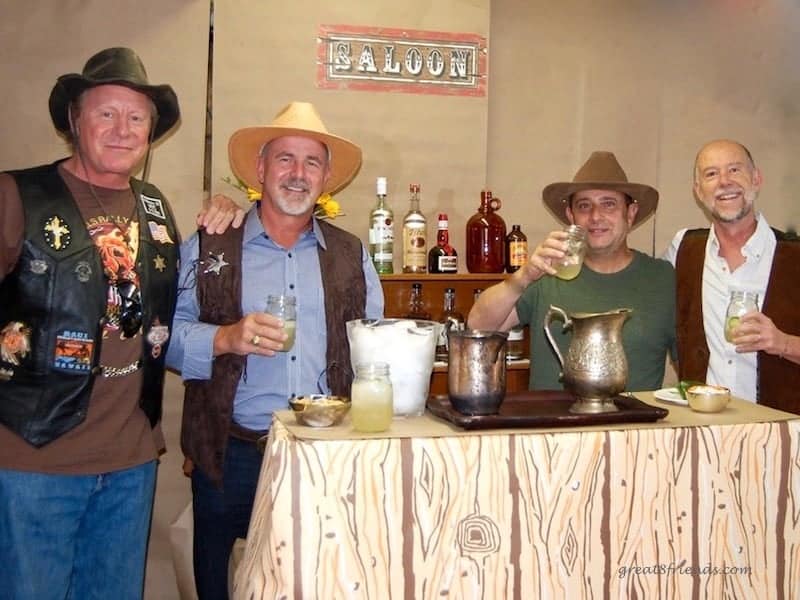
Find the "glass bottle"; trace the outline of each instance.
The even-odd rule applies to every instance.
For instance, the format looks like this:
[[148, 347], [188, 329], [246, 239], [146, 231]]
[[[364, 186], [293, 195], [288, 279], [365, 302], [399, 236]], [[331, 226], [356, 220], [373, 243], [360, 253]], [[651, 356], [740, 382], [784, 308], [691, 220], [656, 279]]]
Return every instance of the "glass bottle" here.
[[518, 325], [509, 329], [506, 345], [506, 356], [507, 360], [518, 360], [523, 358], [525, 353], [524, 332], [524, 328], [522, 325]]
[[735, 290], [730, 293], [729, 303], [726, 312], [724, 331], [724, 337], [729, 343], [733, 343], [733, 333], [738, 327], [742, 316], [750, 311], [759, 311], [758, 302], [758, 292]]
[[431, 273], [457, 273], [458, 269], [458, 258], [456, 250], [449, 243], [448, 217], [446, 213], [439, 213], [438, 219], [437, 243], [431, 249], [428, 255], [428, 271]]
[[511, 274], [526, 264], [528, 257], [528, 251], [527, 238], [521, 231], [520, 225], [512, 225], [512, 230], [506, 237], [506, 272]]
[[390, 378], [390, 369], [389, 364], [381, 362], [365, 363], [356, 365], [355, 374], [351, 389], [351, 403], [350, 414], [354, 429], [361, 432], [379, 432], [387, 430], [391, 425], [393, 414], [393, 390]]
[[378, 274], [393, 274], [393, 248], [394, 234], [393, 213], [386, 200], [387, 190], [387, 182], [385, 177], [378, 177], [376, 181], [376, 188], [377, 202], [370, 214], [369, 245], [370, 256]]
[[496, 212], [502, 205], [499, 198], [493, 198], [490, 190], [482, 190], [481, 195], [481, 204], [477, 211], [468, 221], [466, 227], [466, 240], [467, 268], [470, 273], [500, 273], [504, 271], [505, 265], [505, 247], [506, 229], [505, 222]]
[[425, 273], [427, 269], [426, 263], [427, 259], [427, 235], [426, 218], [420, 210], [420, 184], [410, 184], [410, 208], [403, 221], [403, 273]]
[[422, 284], [416, 282], [412, 284], [411, 294], [409, 298], [409, 304], [408, 311], [404, 316], [404, 318], [426, 320], [430, 320], [431, 316], [430, 313], [425, 310], [424, 301], [422, 294]]
[[459, 331], [463, 330], [465, 326], [465, 320], [462, 314], [455, 309], [455, 289], [451, 287], [445, 289], [443, 312], [439, 322], [443, 324], [438, 337], [435, 355], [436, 360], [445, 361], [448, 359], [448, 332], [452, 330]]

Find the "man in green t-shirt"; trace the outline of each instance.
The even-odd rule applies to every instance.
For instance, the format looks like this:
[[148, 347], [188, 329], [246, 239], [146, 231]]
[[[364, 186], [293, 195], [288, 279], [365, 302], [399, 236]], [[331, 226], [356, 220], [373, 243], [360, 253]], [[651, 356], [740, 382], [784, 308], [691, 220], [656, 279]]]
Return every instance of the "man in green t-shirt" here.
[[[629, 308], [634, 311], [623, 326], [622, 335], [628, 363], [628, 391], [656, 390], [662, 386], [667, 353], [675, 357], [675, 280], [673, 267], [664, 260], [656, 259], [628, 247], [627, 238], [629, 232], [648, 218], [657, 209], [658, 191], [649, 186], [630, 182], [613, 154], [609, 152], [594, 152], [570, 182], [553, 183], [543, 189], [543, 199], [546, 206], [562, 223], [581, 227], [585, 232], [586, 252], [582, 268], [577, 276], [568, 280], [556, 277], [558, 263], [564, 259], [568, 235], [565, 231], [553, 231], [532, 253], [527, 263], [504, 281], [486, 290], [470, 311], [468, 322], [469, 328], [507, 331], [518, 324], [530, 326], [531, 350], [531, 367], [529, 387], [533, 389], [561, 389], [560, 375], [561, 367], [544, 334], [543, 325], [545, 315], [551, 304], [569, 312], [601, 312], [617, 308]], [[571, 334], [563, 332], [559, 321], [551, 325], [551, 332], [564, 355], [569, 345]]]

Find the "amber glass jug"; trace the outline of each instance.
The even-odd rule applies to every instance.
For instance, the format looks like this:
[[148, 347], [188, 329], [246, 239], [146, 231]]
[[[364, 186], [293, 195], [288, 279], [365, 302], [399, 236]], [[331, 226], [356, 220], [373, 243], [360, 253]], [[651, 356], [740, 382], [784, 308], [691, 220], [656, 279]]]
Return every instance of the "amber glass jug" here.
[[477, 212], [468, 221], [466, 227], [466, 244], [467, 268], [470, 273], [500, 273], [504, 271], [505, 265], [505, 249], [506, 227], [504, 220], [496, 212], [501, 206], [500, 198], [493, 198], [490, 190], [482, 190], [481, 195], [481, 204]]

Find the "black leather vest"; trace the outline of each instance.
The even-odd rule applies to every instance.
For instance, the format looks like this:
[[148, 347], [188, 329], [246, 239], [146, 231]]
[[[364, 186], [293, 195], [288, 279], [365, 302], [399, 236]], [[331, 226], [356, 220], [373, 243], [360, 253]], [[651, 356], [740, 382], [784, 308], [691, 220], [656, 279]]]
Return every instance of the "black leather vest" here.
[[[17, 355], [14, 361], [0, 355], [0, 422], [39, 448], [75, 427], [85, 419], [94, 379], [101, 371], [99, 364], [108, 285], [99, 255], [78, 208], [54, 164], [10, 173], [18, 185], [25, 217], [24, 243], [15, 268], [0, 284], [0, 332], [10, 323], [17, 323], [29, 333], [30, 349], [26, 355]], [[140, 236], [136, 268], [140, 279], [143, 311], [142, 344], [143, 385], [139, 393], [139, 403], [153, 426], [161, 417], [165, 358], [176, 297], [179, 239], [173, 215], [165, 200], [154, 186], [130, 179], [137, 202]], [[63, 349], [65, 340], [74, 342], [83, 354], [76, 360], [65, 360]]]

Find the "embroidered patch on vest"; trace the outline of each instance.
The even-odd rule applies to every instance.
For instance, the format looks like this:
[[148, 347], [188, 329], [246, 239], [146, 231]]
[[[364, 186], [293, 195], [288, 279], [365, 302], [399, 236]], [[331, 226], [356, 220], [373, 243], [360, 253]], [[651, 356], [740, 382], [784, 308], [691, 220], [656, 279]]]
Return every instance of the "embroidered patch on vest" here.
[[76, 276], [79, 282], [83, 283], [87, 283], [90, 279], [92, 274], [92, 269], [90, 263], [87, 261], [79, 261], [74, 270]]
[[153, 221], [148, 221], [149, 230], [153, 239], [161, 243], [166, 244], [174, 244], [174, 241], [170, 237], [166, 225], [160, 224]]
[[14, 371], [10, 369], [0, 368], [0, 381], [10, 381], [14, 374]]
[[154, 267], [157, 271], [162, 272], [166, 269], [166, 258], [158, 254], [153, 260]]
[[50, 247], [56, 250], [61, 250], [66, 248], [71, 243], [71, 232], [65, 221], [57, 215], [49, 218], [43, 228], [43, 233], [45, 241]]
[[231, 265], [224, 260], [224, 252], [216, 255], [209, 251], [209, 256], [207, 260], [201, 262], [207, 266], [203, 272], [203, 274], [213, 273], [219, 275], [222, 268]]
[[169, 339], [169, 330], [168, 326], [160, 324], [160, 320], [156, 317], [148, 332], [146, 338], [151, 345], [151, 355], [154, 359], [159, 357], [161, 353], [163, 344]]
[[33, 273], [37, 275], [41, 275], [47, 272], [48, 268], [48, 265], [46, 261], [38, 259], [33, 259], [29, 264], [29, 270]]
[[56, 337], [56, 341], [54, 363], [55, 368], [73, 371], [79, 371], [88, 372], [91, 368], [91, 362], [94, 342], [86, 332], [74, 331], [63, 331]]
[[161, 219], [166, 219], [166, 217], [162, 201], [158, 198], [150, 197], [144, 194], [140, 194], [140, 196], [145, 213]]
[[31, 329], [23, 323], [18, 321], [13, 321], [6, 324], [6, 325], [0, 333], [0, 356], [4, 362], [14, 365], [19, 365], [21, 360], [29, 353], [31, 348], [30, 341]]

